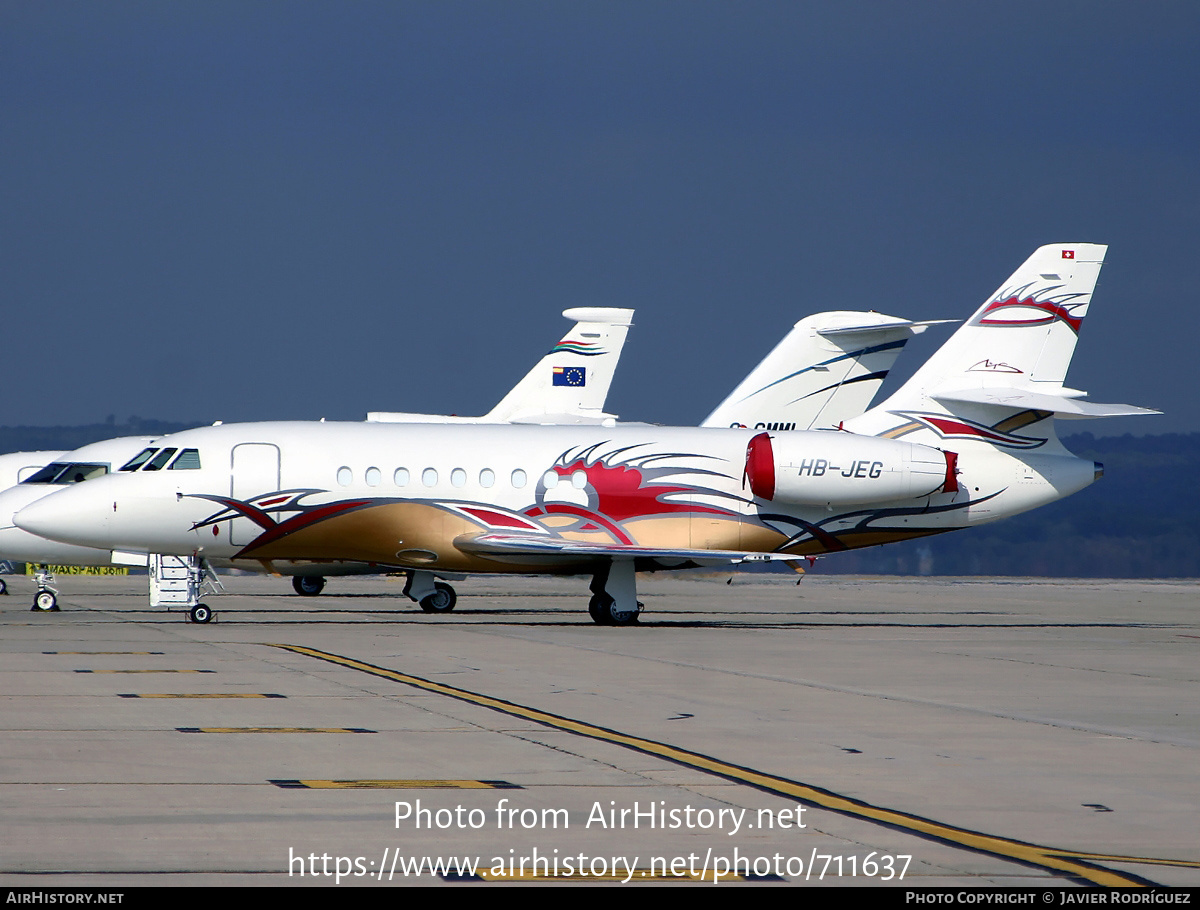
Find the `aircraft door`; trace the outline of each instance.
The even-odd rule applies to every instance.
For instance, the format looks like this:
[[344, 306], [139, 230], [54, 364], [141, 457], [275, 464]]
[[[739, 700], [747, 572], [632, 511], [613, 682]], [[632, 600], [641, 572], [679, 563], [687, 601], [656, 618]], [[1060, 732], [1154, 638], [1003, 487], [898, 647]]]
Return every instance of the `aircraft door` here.
[[[246, 443], [235, 446], [232, 451], [231, 468], [231, 498], [243, 502], [277, 491], [280, 485], [280, 453], [277, 445], [262, 443]], [[230, 524], [230, 544], [242, 546], [249, 544], [265, 530], [249, 518], [237, 517]]]

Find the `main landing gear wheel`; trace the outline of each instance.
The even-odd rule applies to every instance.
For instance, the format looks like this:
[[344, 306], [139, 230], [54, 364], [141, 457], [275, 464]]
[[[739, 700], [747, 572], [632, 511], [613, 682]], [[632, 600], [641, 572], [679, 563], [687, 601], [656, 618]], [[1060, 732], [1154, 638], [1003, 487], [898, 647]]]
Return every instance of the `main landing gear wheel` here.
[[0, 595], [8, 595], [8, 590], [7, 583], [4, 579], [0, 579]]
[[594, 622], [601, 625], [609, 625], [608, 602], [611, 599], [603, 595], [595, 595], [590, 598], [588, 610], [590, 615]]
[[55, 612], [59, 611], [56, 595], [51, 591], [40, 591], [35, 596], [34, 604], [31, 611], [36, 612]]
[[209, 623], [213, 617], [213, 613], [211, 609], [201, 602], [192, 607], [189, 613], [190, 619], [194, 622], [204, 624]]
[[640, 612], [643, 606], [642, 602], [637, 601], [637, 609], [624, 611], [616, 609], [615, 600], [609, 595], [602, 593], [593, 596], [589, 602], [589, 614], [595, 623], [602, 625], [612, 625], [621, 626], [634, 624], [639, 621]]
[[302, 596], [316, 596], [321, 593], [326, 583], [326, 578], [318, 576], [295, 576], [292, 581], [292, 585], [296, 593]]
[[442, 582], [435, 582], [436, 591], [419, 601], [419, 605], [424, 612], [433, 613], [445, 613], [454, 609], [457, 600], [456, 593], [451, 586]]

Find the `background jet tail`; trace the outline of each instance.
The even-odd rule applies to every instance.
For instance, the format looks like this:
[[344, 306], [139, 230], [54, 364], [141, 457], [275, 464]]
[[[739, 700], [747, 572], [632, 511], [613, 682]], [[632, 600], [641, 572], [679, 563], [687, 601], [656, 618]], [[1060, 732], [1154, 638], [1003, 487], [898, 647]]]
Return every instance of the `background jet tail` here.
[[564, 317], [575, 320], [576, 324], [482, 420], [497, 423], [557, 423], [597, 421], [612, 416], [604, 413], [605, 402], [633, 316], [632, 308], [570, 308], [563, 312]]
[[706, 427], [743, 427], [776, 430], [801, 430], [836, 427], [840, 422], [863, 414], [909, 339], [937, 322], [914, 322], [873, 312], [836, 311], [816, 314], [801, 320], [768, 355], [701, 424]]
[[565, 318], [576, 320], [576, 324], [488, 414], [481, 417], [468, 417], [407, 412], [369, 412], [366, 418], [368, 422], [456, 424], [505, 423], [568, 424], [595, 424], [614, 417], [602, 411], [631, 322], [634, 310], [617, 308], [574, 308], [563, 311]]
[[[1062, 243], [1040, 247], [908, 381], [886, 401], [846, 427], [855, 432], [896, 438], [918, 432], [927, 437], [910, 440], [939, 445], [941, 439], [970, 440], [1011, 448], [1034, 448], [1056, 439], [1049, 417], [1119, 416], [1157, 412], [1146, 409], [1081, 401], [1084, 392], [1066, 388], [1063, 384], [1107, 249], [1104, 244]], [[1024, 428], [1046, 421], [1036, 434], [1025, 433]]]

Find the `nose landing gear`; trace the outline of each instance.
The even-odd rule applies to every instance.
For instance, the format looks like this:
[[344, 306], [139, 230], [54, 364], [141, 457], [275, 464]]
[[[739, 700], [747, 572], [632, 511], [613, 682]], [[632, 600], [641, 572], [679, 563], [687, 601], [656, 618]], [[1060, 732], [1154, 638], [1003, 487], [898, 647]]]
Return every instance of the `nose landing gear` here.
[[31, 612], [59, 612], [60, 609], [57, 604], [57, 590], [54, 586], [54, 575], [46, 565], [39, 565], [35, 572], [37, 588]]

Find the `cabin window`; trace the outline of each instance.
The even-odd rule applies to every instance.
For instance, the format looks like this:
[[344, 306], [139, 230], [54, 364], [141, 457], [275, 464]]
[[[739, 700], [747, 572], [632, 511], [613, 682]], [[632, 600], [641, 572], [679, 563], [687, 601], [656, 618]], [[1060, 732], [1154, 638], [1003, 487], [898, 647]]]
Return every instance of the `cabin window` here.
[[171, 458], [178, 450], [175, 448], [164, 448], [149, 462], [141, 469], [144, 471], [157, 471], [164, 467]]
[[575, 470], [571, 476], [571, 481], [574, 488], [582, 490], [586, 487], [588, 480], [586, 472], [582, 470]]
[[491, 488], [495, 482], [495, 474], [491, 469], [485, 468], [480, 471], [479, 476], [479, 483], [482, 488]]
[[372, 466], [367, 469], [364, 476], [364, 480], [368, 486], [373, 487], [378, 486], [381, 481], [381, 473], [379, 468]]
[[451, 474], [451, 482], [454, 487], [459, 488], [465, 487], [467, 479], [466, 471], [461, 468], [455, 468]]
[[343, 466], [338, 469], [336, 476], [338, 484], [344, 487], [350, 485], [353, 480], [353, 470], [347, 466]]
[[394, 482], [396, 486], [401, 487], [407, 486], [410, 480], [410, 473], [407, 468], [400, 467], [394, 473]]
[[545, 489], [550, 490], [557, 487], [559, 480], [559, 475], [553, 470], [548, 470], [543, 474], [542, 483]]
[[524, 488], [527, 482], [527, 478], [526, 474], [523, 470], [518, 468], [513, 471], [511, 475], [511, 483], [513, 487], [519, 489]]
[[437, 470], [431, 467], [427, 467], [422, 473], [422, 483], [427, 487], [434, 487], [438, 482], [438, 474]]
[[131, 472], [137, 470], [157, 452], [157, 448], [151, 447], [143, 450], [137, 455], [118, 470]]
[[201, 466], [198, 450], [193, 448], [184, 448], [167, 470], [199, 470]]

